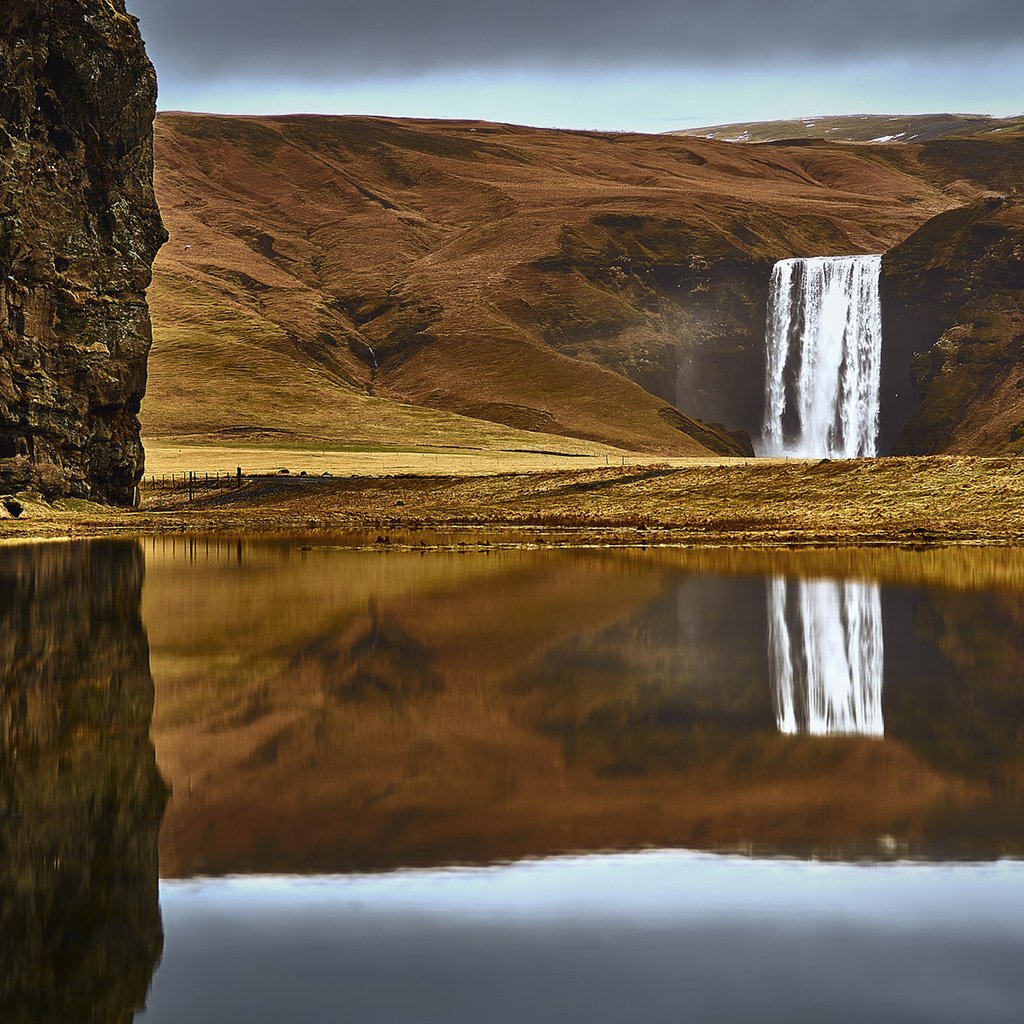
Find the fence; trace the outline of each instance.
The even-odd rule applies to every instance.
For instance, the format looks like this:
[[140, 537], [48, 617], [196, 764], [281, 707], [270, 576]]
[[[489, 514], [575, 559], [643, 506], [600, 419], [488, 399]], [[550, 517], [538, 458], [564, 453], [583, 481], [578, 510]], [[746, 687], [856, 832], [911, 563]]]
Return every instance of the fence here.
[[234, 473], [227, 472], [201, 473], [192, 471], [186, 472], [144, 476], [140, 484], [142, 490], [187, 490], [190, 502], [194, 497], [195, 492], [199, 490], [241, 488], [243, 479], [242, 468], [238, 467]]

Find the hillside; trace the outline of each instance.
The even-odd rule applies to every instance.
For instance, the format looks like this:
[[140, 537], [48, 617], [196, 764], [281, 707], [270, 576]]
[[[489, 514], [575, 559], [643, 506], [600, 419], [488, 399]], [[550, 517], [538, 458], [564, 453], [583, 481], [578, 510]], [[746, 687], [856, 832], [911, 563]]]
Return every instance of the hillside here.
[[983, 137], [1005, 132], [1018, 133], [1024, 131], [1024, 116], [1002, 119], [980, 114], [935, 114], [901, 115], [865, 114], [815, 117], [757, 122], [746, 122], [678, 130], [668, 133], [673, 135], [730, 142], [760, 143], [799, 139], [818, 139], [836, 142], [869, 143], [888, 143], [893, 142], [916, 143], [945, 139]]
[[830, 145], [754, 149], [668, 137], [539, 130], [492, 124], [319, 117], [259, 118], [169, 114], [157, 119], [157, 193], [172, 238], [159, 257], [151, 297], [156, 334], [143, 419], [147, 439], [289, 444], [464, 444], [502, 448], [550, 448], [550, 433], [671, 455], [741, 450], [726, 434], [706, 431], [688, 416], [756, 431], [761, 397], [760, 351], [768, 268], [786, 255], [885, 250], [973, 189], [925, 166], [904, 146], [896, 160]]

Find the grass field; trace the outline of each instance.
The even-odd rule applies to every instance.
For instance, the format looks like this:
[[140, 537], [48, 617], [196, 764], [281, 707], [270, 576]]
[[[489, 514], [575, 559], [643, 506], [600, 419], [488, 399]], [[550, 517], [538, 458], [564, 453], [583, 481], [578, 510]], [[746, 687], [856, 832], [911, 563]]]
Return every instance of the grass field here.
[[1024, 542], [1024, 459], [946, 456], [810, 462], [801, 460], [684, 460], [675, 464], [653, 459], [634, 465], [469, 475], [281, 476], [247, 476], [241, 489], [199, 487], [190, 502], [187, 487], [144, 489], [141, 509], [126, 511], [79, 504], [54, 508], [28, 502], [21, 517], [0, 519], [0, 537], [21, 538], [179, 533], [212, 534], [366, 531], [360, 542], [391, 541], [390, 532], [405, 531], [414, 543], [428, 543], [431, 534], [468, 532], [473, 542], [498, 534], [512, 543], [709, 545], [939, 545], [952, 543], [1018, 545]]
[[244, 473], [260, 474], [275, 473], [287, 468], [289, 475], [382, 475], [405, 474], [428, 475], [484, 475], [502, 472], [531, 472], [561, 469], [588, 469], [608, 465], [634, 464], [651, 461], [651, 456], [574, 439], [542, 436], [528, 439], [535, 447], [528, 449], [504, 449], [495, 447], [425, 446], [323, 446], [197, 445], [151, 442], [147, 445], [147, 483], [193, 472], [200, 474], [234, 474], [240, 466]]

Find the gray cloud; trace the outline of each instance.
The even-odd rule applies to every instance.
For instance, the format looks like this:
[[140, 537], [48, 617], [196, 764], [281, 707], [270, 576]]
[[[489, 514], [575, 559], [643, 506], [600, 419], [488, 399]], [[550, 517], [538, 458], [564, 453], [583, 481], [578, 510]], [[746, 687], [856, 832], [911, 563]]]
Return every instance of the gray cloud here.
[[827, 62], [889, 56], [946, 60], [1024, 44], [1024, 4], [1017, 0], [789, 0], [449, 0], [289, 0], [128, 0], [129, 10], [141, 18], [143, 31], [160, 72], [167, 77], [202, 81], [231, 76], [332, 80], [338, 82], [372, 78], [401, 78], [425, 72], [488, 68], [627, 68], [639, 65], [702, 66], [736, 63]]

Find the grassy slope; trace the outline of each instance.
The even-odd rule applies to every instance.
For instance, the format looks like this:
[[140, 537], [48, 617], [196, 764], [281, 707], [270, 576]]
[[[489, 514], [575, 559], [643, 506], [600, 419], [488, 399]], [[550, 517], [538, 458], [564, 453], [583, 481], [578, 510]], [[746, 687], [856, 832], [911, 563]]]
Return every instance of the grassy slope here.
[[[666, 402], [598, 363], [626, 349], [642, 364], [646, 345], [665, 342], [673, 327], [645, 294], [579, 273], [573, 259], [600, 263], [611, 231], [633, 231], [628, 244], [642, 254], [649, 238], [654, 259], [765, 261], [792, 254], [883, 250], [956, 201], [953, 173], [922, 165], [915, 146], [895, 154], [824, 145], [758, 150], [668, 137], [545, 131], [479, 123], [398, 121], [358, 118], [230, 118], [177, 114], [158, 119], [156, 184], [171, 239], [158, 260], [152, 294], [155, 340], [143, 420], [147, 438], [205, 443], [246, 440], [266, 444], [466, 445], [487, 448], [551, 448], [554, 433], [672, 455], [699, 454], [723, 442], [686, 419], [669, 422]], [[545, 261], [569, 259], [563, 273], [549, 274]]]

